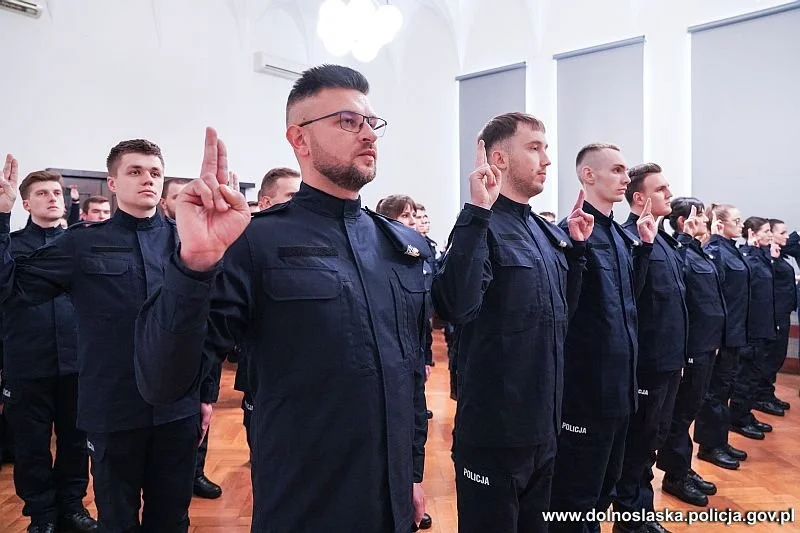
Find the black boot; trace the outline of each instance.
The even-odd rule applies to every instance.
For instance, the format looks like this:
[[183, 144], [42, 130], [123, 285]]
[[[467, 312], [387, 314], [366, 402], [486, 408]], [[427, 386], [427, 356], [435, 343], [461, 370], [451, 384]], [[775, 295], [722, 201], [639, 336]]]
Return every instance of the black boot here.
[[773, 431], [773, 426], [767, 423], [762, 422], [756, 419], [752, 422], [753, 427], [754, 427], [758, 430], [764, 433], [768, 433]]
[[765, 436], [763, 432], [759, 430], [751, 423], [745, 426], [740, 426], [730, 425], [730, 431], [734, 432], [751, 439], [756, 440], [764, 440]]
[[690, 469], [688, 475], [689, 479], [693, 482], [700, 492], [707, 495], [713, 495], [717, 493], [717, 488], [715, 484], [705, 480], [698, 474], [694, 470]]
[[69, 531], [75, 533], [92, 533], [100, 531], [97, 521], [90, 516], [89, 511], [83, 508], [78, 511], [60, 515], [57, 528], [61, 531]]
[[739, 462], [727, 454], [723, 448], [717, 448], [709, 449], [701, 447], [696, 456], [700, 459], [706, 461], [725, 469], [734, 470], [738, 469], [740, 465]]
[[776, 406], [785, 411], [789, 410], [791, 408], [791, 404], [782, 400], [778, 399], [777, 397], [773, 397], [771, 401], [769, 402]]
[[56, 533], [56, 524], [51, 522], [46, 523], [36, 524], [31, 524], [27, 529], [27, 533]]
[[663, 527], [660, 523], [653, 521], [646, 523], [648, 533], [671, 533], [670, 531]]
[[671, 495], [685, 502], [695, 506], [704, 507], [708, 505], [708, 498], [695, 484], [690, 476], [678, 478], [665, 473], [662, 483], [662, 491]]
[[759, 411], [775, 416], [781, 416], [781, 417], [785, 415], [784, 410], [771, 402], [765, 401], [761, 401], [753, 403], [753, 409]]
[[745, 461], [748, 457], [747, 452], [736, 448], [727, 443], [724, 449], [729, 456], [739, 461]]
[[214, 499], [219, 498], [222, 494], [222, 488], [208, 479], [204, 474], [195, 478], [193, 490], [194, 495], [201, 498], [210, 499]]

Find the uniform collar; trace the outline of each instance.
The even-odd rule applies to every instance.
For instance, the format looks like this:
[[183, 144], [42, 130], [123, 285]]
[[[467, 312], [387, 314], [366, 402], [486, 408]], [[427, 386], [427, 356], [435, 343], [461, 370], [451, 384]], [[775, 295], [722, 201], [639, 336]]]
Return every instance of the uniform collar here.
[[527, 219], [531, 214], [531, 208], [529, 204], [521, 204], [506, 197], [501, 194], [498, 197], [493, 206], [493, 209], [513, 214], [523, 219]]
[[291, 201], [322, 215], [335, 218], [355, 218], [360, 216], [362, 211], [360, 197], [354, 200], [337, 198], [312, 187], [305, 183], [301, 183], [300, 189], [293, 197]]
[[730, 248], [736, 249], [736, 244], [735, 240], [726, 238], [718, 234], [716, 234], [711, 236], [709, 243], [719, 243], [720, 245], [724, 245]]
[[32, 232], [42, 235], [50, 237], [58, 236], [65, 231], [60, 225], [54, 227], [46, 228], [40, 226], [33, 222], [32, 218], [29, 216], [28, 222], [25, 228]]
[[135, 231], [148, 229], [162, 226], [164, 223], [163, 215], [157, 210], [153, 216], [146, 218], [138, 218], [118, 208], [112, 217], [111, 222]]
[[611, 227], [613, 223], [613, 210], [608, 216], [598, 210], [591, 204], [588, 201], [584, 201], [583, 209], [587, 214], [591, 214], [594, 218], [595, 224], [599, 224], [605, 227]]

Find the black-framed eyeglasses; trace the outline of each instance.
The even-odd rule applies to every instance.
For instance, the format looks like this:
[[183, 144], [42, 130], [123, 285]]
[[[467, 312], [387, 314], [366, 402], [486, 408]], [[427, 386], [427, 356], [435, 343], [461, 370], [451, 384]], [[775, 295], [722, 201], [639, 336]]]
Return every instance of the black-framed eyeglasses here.
[[340, 126], [343, 130], [354, 133], [359, 133], [366, 122], [378, 137], [382, 137], [386, 130], [387, 121], [381, 118], [372, 116], [368, 116], [352, 111], [340, 111], [300, 123], [298, 126], [302, 127], [318, 121], [333, 117], [338, 115]]

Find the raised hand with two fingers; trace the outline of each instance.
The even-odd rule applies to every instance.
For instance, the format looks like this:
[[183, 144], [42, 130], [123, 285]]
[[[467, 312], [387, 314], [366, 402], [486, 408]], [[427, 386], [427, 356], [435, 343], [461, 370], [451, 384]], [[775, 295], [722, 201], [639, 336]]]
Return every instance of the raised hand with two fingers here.
[[208, 271], [223, 257], [225, 252], [244, 231], [251, 219], [250, 212], [244, 195], [230, 185], [239, 181], [228, 171], [227, 148], [213, 128], [206, 128], [204, 156], [199, 177], [183, 188], [176, 201], [176, 224], [181, 243], [180, 257], [188, 268], [198, 271]]

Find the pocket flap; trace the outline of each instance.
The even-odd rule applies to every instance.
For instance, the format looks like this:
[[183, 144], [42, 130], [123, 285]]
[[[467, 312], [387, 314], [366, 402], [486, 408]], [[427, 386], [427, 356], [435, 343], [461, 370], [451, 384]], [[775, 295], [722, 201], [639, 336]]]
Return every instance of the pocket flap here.
[[270, 298], [276, 301], [309, 300], [323, 300], [334, 299], [341, 294], [343, 287], [342, 282], [337, 271], [326, 269], [277, 268], [270, 268], [263, 271], [263, 280], [264, 290]]
[[111, 275], [121, 275], [125, 273], [129, 270], [129, 265], [127, 261], [123, 259], [102, 258], [90, 257], [84, 257], [81, 262], [82, 270], [88, 274]]

